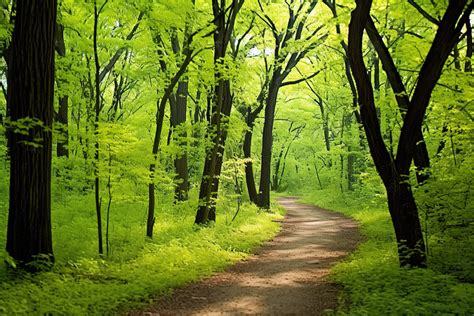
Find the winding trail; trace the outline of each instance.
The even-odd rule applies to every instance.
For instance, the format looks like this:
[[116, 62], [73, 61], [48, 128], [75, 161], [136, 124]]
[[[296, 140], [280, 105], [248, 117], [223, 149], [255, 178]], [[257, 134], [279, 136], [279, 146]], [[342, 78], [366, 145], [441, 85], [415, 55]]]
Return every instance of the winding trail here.
[[337, 307], [338, 286], [327, 280], [327, 276], [331, 267], [355, 249], [360, 238], [356, 222], [342, 215], [313, 206], [297, 203], [295, 198], [280, 198], [277, 202], [287, 210], [287, 214], [282, 223], [282, 229], [279, 235], [262, 246], [255, 255], [231, 267], [224, 272], [218, 273], [206, 280], [188, 285], [174, 291], [173, 295], [159, 299], [156, 303], [141, 311], [135, 312], [128, 315], [181, 315], [204, 314], [211, 315], [234, 314], [276, 314], [319, 315]]

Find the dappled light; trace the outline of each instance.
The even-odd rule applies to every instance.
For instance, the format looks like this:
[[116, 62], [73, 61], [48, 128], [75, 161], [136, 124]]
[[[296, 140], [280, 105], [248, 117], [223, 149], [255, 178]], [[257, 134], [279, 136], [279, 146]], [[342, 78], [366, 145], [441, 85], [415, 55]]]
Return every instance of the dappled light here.
[[[314, 207], [297, 203], [295, 198], [282, 198], [277, 201], [287, 210], [280, 234], [261, 248], [256, 250], [256, 254], [239, 263], [222, 273], [219, 273], [200, 283], [190, 285], [174, 292], [172, 296], [164, 298], [137, 314], [148, 312], [190, 314], [228, 313], [273, 314], [278, 313], [319, 314], [328, 309], [337, 309], [337, 302], [335, 294], [338, 290], [337, 286], [328, 280], [329, 268], [349, 254], [356, 246], [360, 238], [357, 229], [357, 224], [348, 218]], [[318, 229], [306, 224], [312, 222], [318, 223]]]

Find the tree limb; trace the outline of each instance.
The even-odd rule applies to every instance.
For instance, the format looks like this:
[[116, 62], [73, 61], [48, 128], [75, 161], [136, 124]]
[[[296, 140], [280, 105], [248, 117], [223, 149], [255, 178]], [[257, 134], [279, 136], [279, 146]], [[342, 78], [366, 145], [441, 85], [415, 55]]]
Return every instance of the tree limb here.
[[434, 24], [439, 25], [440, 21], [435, 18], [432, 16], [419, 5], [413, 0], [408, 0], [408, 3], [414, 7], [419, 13], [429, 21]]
[[299, 83], [307, 81], [313, 78], [319, 74], [322, 70], [318, 70], [318, 71], [314, 73], [307, 77], [301, 78], [296, 80], [283, 82], [281, 85], [281, 87], [289, 85], [292, 85], [299, 84]]
[[[113, 68], [115, 64], [119, 59], [123, 53], [126, 49], [127, 48], [123, 47], [116, 52], [107, 64], [102, 70], [99, 75], [98, 80], [99, 78], [99, 82], [102, 82], [105, 77]], [[135, 34], [144, 15], [144, 12], [140, 12], [136, 23], [126, 38], [127, 41], [131, 40], [135, 35]]]

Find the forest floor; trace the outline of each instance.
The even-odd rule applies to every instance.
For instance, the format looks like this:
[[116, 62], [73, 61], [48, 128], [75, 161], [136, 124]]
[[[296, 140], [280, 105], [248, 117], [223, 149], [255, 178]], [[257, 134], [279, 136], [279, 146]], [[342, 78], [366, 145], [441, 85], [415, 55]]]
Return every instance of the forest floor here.
[[222, 272], [202, 281], [188, 285], [174, 291], [171, 295], [159, 298], [151, 305], [141, 310], [128, 313], [128, 315], [225, 314], [278, 314], [319, 315], [337, 308], [339, 287], [327, 278], [331, 267], [355, 249], [360, 239], [357, 222], [342, 215], [313, 206], [297, 203], [295, 198], [278, 198], [278, 203], [288, 211], [282, 223], [282, 228], [279, 235], [259, 248], [254, 255]]

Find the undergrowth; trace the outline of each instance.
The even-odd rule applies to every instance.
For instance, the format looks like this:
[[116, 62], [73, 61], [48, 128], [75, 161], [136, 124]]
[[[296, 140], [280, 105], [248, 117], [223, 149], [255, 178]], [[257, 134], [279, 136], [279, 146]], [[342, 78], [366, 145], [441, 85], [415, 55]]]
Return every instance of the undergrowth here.
[[[428, 244], [432, 246], [428, 256], [429, 269], [399, 269], [395, 238], [389, 214], [382, 196], [369, 199], [361, 193], [346, 193], [342, 195], [322, 190], [304, 195], [302, 200], [307, 203], [316, 204], [324, 208], [338, 211], [354, 218], [359, 222], [364, 241], [360, 244], [357, 251], [333, 269], [332, 279], [344, 286], [342, 300], [350, 303], [348, 310], [338, 312], [342, 314], [359, 315], [474, 315], [474, 284], [460, 281], [473, 280], [471, 255], [474, 245], [463, 241], [444, 240], [440, 244], [436, 233], [429, 237]], [[457, 261], [457, 268], [446, 273], [446, 261], [451, 264]], [[445, 257], [448, 252], [450, 257], [448, 261]], [[471, 248], [465, 249], [466, 243]], [[468, 235], [464, 239], [472, 238]]]
[[[144, 213], [136, 210], [145, 205], [126, 203], [116, 203], [111, 214], [114, 220], [110, 228], [110, 256], [99, 257], [95, 254], [97, 248], [92, 199], [72, 196], [60, 207], [56, 207], [53, 217], [56, 263], [52, 271], [31, 275], [0, 266], [0, 314], [34, 314], [93, 315], [114, 314], [149, 303], [155, 296], [170, 292], [173, 288], [210, 275], [245, 257], [257, 246], [277, 233], [279, 226], [274, 220], [282, 216], [278, 213], [261, 212], [255, 207], [245, 203], [234, 222], [230, 221], [235, 210], [228, 205], [221, 205], [217, 223], [213, 227], [203, 228], [193, 227], [195, 205], [191, 202], [175, 205], [166, 203], [157, 213], [154, 240], [145, 240]], [[3, 254], [0, 261], [4, 261]]]

